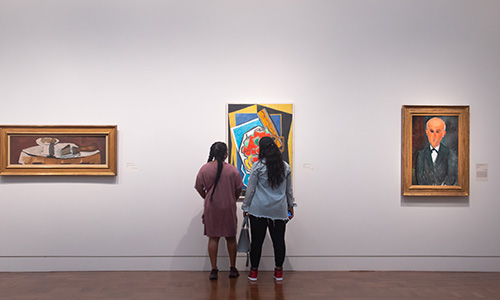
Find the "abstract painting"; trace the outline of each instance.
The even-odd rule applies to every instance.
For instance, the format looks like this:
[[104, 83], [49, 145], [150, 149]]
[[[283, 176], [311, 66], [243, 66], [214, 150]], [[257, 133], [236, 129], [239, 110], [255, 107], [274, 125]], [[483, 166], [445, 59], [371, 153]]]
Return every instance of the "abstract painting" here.
[[251, 168], [258, 159], [259, 149], [258, 145], [261, 137], [268, 136], [273, 138], [283, 155], [283, 159], [291, 165], [293, 175], [293, 104], [228, 104], [227, 110], [228, 124], [228, 161], [237, 168], [242, 178], [245, 189], [248, 183]]

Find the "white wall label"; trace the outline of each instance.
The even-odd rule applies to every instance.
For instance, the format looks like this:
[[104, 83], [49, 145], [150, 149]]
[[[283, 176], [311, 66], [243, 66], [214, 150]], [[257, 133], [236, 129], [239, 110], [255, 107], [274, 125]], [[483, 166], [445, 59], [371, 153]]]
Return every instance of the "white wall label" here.
[[130, 171], [138, 171], [139, 168], [138, 163], [134, 162], [127, 162], [126, 165], [126, 169]]
[[476, 180], [479, 181], [488, 181], [488, 164], [476, 164]]
[[304, 163], [303, 166], [304, 169], [314, 170], [314, 167], [312, 163]]

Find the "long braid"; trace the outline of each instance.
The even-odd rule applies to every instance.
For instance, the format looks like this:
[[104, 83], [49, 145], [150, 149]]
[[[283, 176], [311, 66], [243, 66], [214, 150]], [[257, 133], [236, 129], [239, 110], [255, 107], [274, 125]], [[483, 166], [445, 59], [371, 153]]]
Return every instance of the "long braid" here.
[[210, 149], [209, 157], [207, 161], [207, 163], [212, 161], [214, 159], [214, 155], [216, 143], [212, 144], [212, 145]]
[[217, 173], [216, 178], [213, 189], [211, 194], [210, 201], [214, 200], [213, 199], [213, 196], [221, 175], [223, 167], [223, 162], [225, 159], [227, 152], [227, 147], [225, 143], [221, 142], [217, 142], [212, 145], [209, 157], [209, 161], [212, 161], [214, 157], [217, 161]]

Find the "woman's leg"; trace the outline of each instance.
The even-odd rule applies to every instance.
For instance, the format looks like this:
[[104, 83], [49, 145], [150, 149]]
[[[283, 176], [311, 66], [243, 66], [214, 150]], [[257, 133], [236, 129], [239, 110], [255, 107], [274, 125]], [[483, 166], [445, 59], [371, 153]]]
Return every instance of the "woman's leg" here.
[[250, 215], [250, 220], [251, 242], [250, 259], [252, 268], [258, 268], [260, 262], [262, 250], [262, 246], [265, 238], [267, 227], [267, 220], [269, 219], [263, 218], [258, 218]]
[[236, 263], [237, 245], [236, 237], [226, 237], [227, 250], [229, 255], [230, 263], [230, 267], [232, 267], [234, 268]]
[[286, 222], [282, 220], [271, 220], [269, 224], [269, 230], [270, 234], [273, 244], [275, 259], [275, 265], [277, 269], [281, 269], [283, 265], [285, 258], [286, 251], [285, 240], [285, 236]]
[[208, 251], [212, 269], [217, 269], [217, 257], [218, 251], [219, 237], [209, 237], [208, 246]]

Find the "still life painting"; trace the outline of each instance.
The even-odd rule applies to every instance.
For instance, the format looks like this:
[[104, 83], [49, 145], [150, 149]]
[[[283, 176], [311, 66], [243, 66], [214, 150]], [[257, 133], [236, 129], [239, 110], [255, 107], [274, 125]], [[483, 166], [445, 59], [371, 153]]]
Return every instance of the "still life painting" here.
[[0, 175], [116, 175], [116, 126], [0, 126], [1, 151], [0, 168]]

